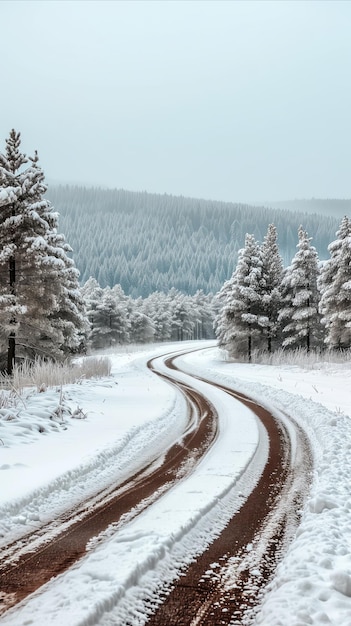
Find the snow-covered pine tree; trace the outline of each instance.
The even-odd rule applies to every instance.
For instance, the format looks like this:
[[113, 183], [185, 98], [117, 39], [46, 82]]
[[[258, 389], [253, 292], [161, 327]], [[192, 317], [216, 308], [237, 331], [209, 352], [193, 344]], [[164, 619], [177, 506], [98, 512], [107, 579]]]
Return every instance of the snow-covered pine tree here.
[[303, 347], [308, 351], [313, 347], [320, 347], [322, 343], [323, 330], [321, 324], [319, 310], [319, 304], [320, 296], [317, 284], [319, 273], [319, 264], [318, 257], [315, 247], [311, 245], [311, 239], [301, 225], [298, 231], [299, 242], [297, 246], [298, 250], [294, 257], [290, 266], [286, 268], [282, 282], [282, 306], [279, 316], [282, 332], [284, 338], [282, 343], [283, 347]]
[[106, 286], [103, 290], [95, 278], [90, 277], [81, 288], [81, 293], [84, 300], [90, 327], [89, 338], [88, 336], [90, 347], [94, 350], [130, 342], [131, 318], [133, 312], [134, 304], [130, 297], [126, 296], [119, 283], [112, 288]]
[[[53, 210], [49, 201], [43, 197], [47, 189], [42, 171], [38, 164], [38, 155], [28, 159], [20, 150], [21, 141], [20, 134], [12, 130], [7, 140], [5, 153], [0, 155], [0, 350], [0, 367], [11, 373], [16, 358], [32, 358], [37, 355], [47, 358], [55, 358], [63, 355], [66, 350], [65, 342], [69, 343], [69, 348], [78, 348], [82, 338], [78, 331], [84, 331], [84, 313], [79, 300], [78, 280], [73, 268], [73, 262], [67, 259], [63, 236], [57, 235], [58, 215]], [[72, 311], [72, 302], [75, 298], [76, 310]]]
[[82, 298], [83, 298], [85, 306], [87, 317], [91, 328], [96, 320], [96, 309], [98, 305], [101, 301], [103, 296], [103, 290], [96, 279], [91, 276], [84, 284], [80, 289]]
[[191, 303], [191, 298], [178, 290], [173, 288], [167, 293], [168, 302], [172, 323], [172, 332], [171, 339], [175, 341], [181, 341], [194, 338], [194, 330], [197, 317], [198, 319], [197, 313]]
[[148, 343], [154, 341], [155, 333], [155, 326], [152, 320], [143, 310], [143, 300], [140, 296], [137, 300], [130, 300], [130, 304], [129, 308], [130, 314], [130, 336], [132, 341], [136, 343]]
[[194, 339], [213, 339], [213, 335], [214, 301], [213, 294], [204, 294], [203, 290], [198, 290], [192, 297], [193, 305], [196, 312], [196, 319], [194, 333]]
[[152, 321], [155, 330], [154, 341], [166, 341], [170, 339], [172, 334], [172, 321], [169, 298], [164, 292], [156, 291], [143, 300], [143, 311]]
[[245, 247], [239, 251], [237, 267], [230, 280], [226, 281], [218, 297], [222, 306], [216, 321], [216, 333], [220, 346], [224, 347], [230, 355], [236, 356], [247, 354], [250, 363], [252, 356], [253, 342], [260, 339], [262, 335], [262, 328], [267, 324], [267, 319], [261, 312], [261, 303], [260, 282], [262, 278], [262, 263], [259, 245], [252, 234], [246, 234]]
[[101, 301], [97, 306], [94, 326], [92, 330], [92, 336], [91, 341], [93, 349], [96, 349], [115, 346], [118, 342], [120, 333], [119, 317], [116, 300], [113, 295], [110, 287], [105, 287], [103, 290], [103, 295]]
[[52, 247], [53, 253], [56, 254], [60, 267], [60, 293], [58, 299], [58, 307], [54, 312], [50, 314], [50, 320], [56, 335], [56, 339], [63, 338], [60, 346], [61, 351], [65, 356], [72, 353], [85, 351], [89, 332], [89, 324], [84, 301], [79, 286], [79, 272], [76, 267], [73, 259], [69, 255], [72, 251], [63, 234], [58, 234], [56, 230], [48, 234], [48, 241]]
[[112, 288], [111, 292], [116, 301], [116, 304], [118, 315], [119, 332], [118, 343], [122, 344], [131, 342], [133, 340], [131, 336], [131, 313], [134, 308], [134, 302], [131, 297], [127, 296], [126, 295], [120, 284], [115, 284]]
[[330, 257], [323, 265], [319, 282], [320, 291], [321, 291], [320, 311], [322, 315], [322, 322], [326, 329], [325, 344], [332, 349], [339, 349], [350, 348], [351, 344], [351, 222], [346, 215], [342, 221], [339, 229], [336, 233], [337, 239], [328, 246]]
[[215, 336], [217, 337], [219, 347], [226, 349], [229, 353], [233, 353], [233, 347], [231, 346], [232, 332], [232, 325], [233, 313], [230, 304], [235, 290], [236, 278], [236, 272], [235, 270], [230, 279], [226, 280], [221, 289], [215, 296], [215, 306], [217, 310], [217, 315], [215, 316], [214, 325]]
[[268, 352], [272, 352], [272, 345], [277, 336], [279, 324], [278, 320], [278, 316], [281, 304], [281, 292], [280, 290], [283, 272], [283, 262], [279, 250], [277, 242], [277, 231], [274, 224], [269, 224], [261, 249], [262, 270], [261, 287], [261, 300], [262, 310], [267, 318], [267, 325], [263, 325], [263, 333], [267, 340], [267, 346]]

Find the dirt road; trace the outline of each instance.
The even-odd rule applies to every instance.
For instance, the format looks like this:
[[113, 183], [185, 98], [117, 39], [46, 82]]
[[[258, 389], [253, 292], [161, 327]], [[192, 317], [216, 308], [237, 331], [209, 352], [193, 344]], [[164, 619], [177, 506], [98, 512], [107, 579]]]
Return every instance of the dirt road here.
[[[310, 459], [308, 445], [302, 433], [296, 429], [300, 454], [300, 462], [292, 464], [287, 428], [267, 411], [247, 398], [225, 387], [218, 387], [251, 407], [267, 430], [270, 444], [269, 459], [259, 482], [245, 503], [216, 541], [183, 574], [156, 613], [150, 617], [148, 624], [166, 626], [230, 624], [235, 616], [238, 624], [257, 605], [261, 591], [272, 573], [298, 520], [298, 511], [307, 482], [300, 477], [309, 470]], [[131, 510], [135, 515], [150, 505], [168, 489], [194, 469], [199, 461], [216, 440], [218, 429], [218, 416], [212, 404], [194, 386], [175, 380], [172, 373], [176, 367], [174, 357], [165, 359], [169, 371], [158, 374], [177, 387], [186, 396], [188, 409], [188, 423], [181, 439], [165, 452], [162, 464], [156, 459], [122, 484], [116, 485], [95, 496], [93, 501], [85, 501], [76, 511], [69, 511], [59, 520], [54, 521], [56, 529], [62, 527], [52, 540], [49, 528], [43, 528], [0, 551], [0, 614], [23, 599], [53, 577], [64, 571], [84, 555], [89, 541], [111, 526], [116, 531], [131, 518]], [[154, 370], [154, 360], [150, 360], [148, 366]]]
[[[237, 391], [221, 385], [215, 385], [250, 408], [257, 416], [267, 430], [269, 439], [269, 458], [259, 481], [249, 497], [218, 538], [209, 547], [183, 574], [174, 584], [163, 602], [147, 622], [148, 626], [216, 626], [252, 623], [266, 586], [295, 531], [299, 521], [299, 512], [308, 489], [311, 472], [311, 455], [308, 441], [303, 431], [290, 419], [290, 423], [296, 437], [294, 447], [297, 451], [293, 463], [288, 430], [285, 423], [274, 418], [268, 411]], [[176, 367], [173, 360], [167, 364], [172, 368]]]

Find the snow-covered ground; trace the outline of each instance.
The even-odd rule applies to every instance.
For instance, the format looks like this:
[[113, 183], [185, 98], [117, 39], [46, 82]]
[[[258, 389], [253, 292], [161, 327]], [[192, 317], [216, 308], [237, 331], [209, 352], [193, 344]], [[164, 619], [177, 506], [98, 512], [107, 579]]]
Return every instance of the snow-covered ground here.
[[[185, 401], [175, 390], [145, 368], [149, 356], [187, 348], [187, 344], [176, 344], [112, 356], [114, 373], [110, 379], [67, 386], [64, 390], [64, 411], [62, 416], [55, 414], [59, 401], [60, 390], [55, 388], [39, 394], [32, 392], [18, 401], [16, 407], [0, 410], [0, 545], [33, 529], [114, 481], [125, 479], [152, 458], [156, 457], [179, 436], [186, 422]], [[218, 533], [254, 483], [267, 455], [265, 436], [259, 438], [259, 427], [253, 413], [242, 407], [233, 420], [232, 401], [224, 393], [200, 382], [199, 389], [207, 395], [219, 411], [221, 436], [190, 478], [179, 483], [144, 512], [105, 533], [104, 540], [93, 543], [85, 559], [0, 618], [1, 624], [21, 626], [25, 624], [81, 626], [99, 624], [104, 625], [143, 624], [145, 615], [154, 602], [161, 580], [170, 580], [182, 563], [198, 552]], [[336, 626], [349, 626], [351, 622], [351, 501], [350, 493], [351, 409], [350, 365], [321, 367], [308, 371], [293, 367], [234, 364], [224, 362], [218, 350], [193, 341], [189, 346], [207, 348], [181, 358], [182, 367], [249, 393], [274, 410], [282, 410], [295, 417], [306, 429], [312, 442], [315, 465], [311, 494], [304, 508], [300, 527], [270, 586], [256, 624], [292, 626], [332, 624]], [[78, 419], [70, 416], [79, 405], [86, 419]], [[248, 466], [253, 469], [243, 479], [242, 472]]]

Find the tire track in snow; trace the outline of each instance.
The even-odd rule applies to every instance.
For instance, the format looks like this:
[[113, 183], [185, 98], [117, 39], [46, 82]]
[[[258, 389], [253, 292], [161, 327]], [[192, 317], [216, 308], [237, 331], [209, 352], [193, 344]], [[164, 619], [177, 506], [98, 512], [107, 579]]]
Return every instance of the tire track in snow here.
[[[312, 457], [306, 434], [289, 417], [279, 420], [267, 410], [245, 395], [228, 387], [209, 381], [202, 377], [193, 375], [197, 379], [215, 386], [240, 401], [254, 412], [268, 432], [269, 440], [269, 458], [259, 481], [239, 511], [235, 514], [219, 537], [193, 562], [173, 585], [166, 598], [146, 623], [150, 626], [211, 626], [240, 625], [252, 623], [265, 588], [272, 575], [298, 524], [301, 505], [308, 489], [312, 463]], [[168, 359], [165, 363], [169, 368], [177, 370], [174, 359]], [[295, 440], [293, 446], [290, 440], [291, 436]]]
[[[78, 513], [72, 516], [72, 512], [61, 520], [64, 530], [53, 539], [49, 537], [44, 545], [36, 546], [38, 539], [38, 533], [22, 538], [12, 546], [11, 558], [2, 558], [0, 568], [0, 615], [35, 591], [53, 577], [61, 574], [84, 555], [91, 541], [111, 528], [115, 531], [134, 516], [138, 514], [164, 493], [168, 489], [191, 472], [216, 439], [218, 424], [218, 416], [213, 406], [195, 389], [178, 381], [174, 381], [165, 374], [156, 373], [178, 388], [186, 397], [189, 416], [187, 427], [182, 436], [165, 452], [161, 463], [159, 457], [122, 484], [118, 485], [108, 494], [105, 489], [99, 501], [98, 495], [91, 501], [84, 503]], [[153, 371], [156, 358], [150, 360], [147, 365]], [[45, 540], [45, 528], [40, 530], [40, 541]], [[4, 554], [8, 547], [0, 553]]]

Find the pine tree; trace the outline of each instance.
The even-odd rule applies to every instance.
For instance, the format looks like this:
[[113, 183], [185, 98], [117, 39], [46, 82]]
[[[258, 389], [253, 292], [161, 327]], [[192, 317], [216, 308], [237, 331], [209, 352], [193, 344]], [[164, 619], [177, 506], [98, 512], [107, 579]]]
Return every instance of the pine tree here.
[[262, 278], [262, 261], [259, 246], [253, 235], [247, 234], [245, 240], [245, 247], [239, 251], [238, 265], [231, 279], [225, 283], [219, 295], [219, 300], [221, 304], [221, 310], [216, 322], [216, 333], [220, 346], [224, 347], [231, 355], [247, 354], [249, 362], [251, 361], [254, 339], [259, 340], [262, 335], [262, 328], [267, 325], [267, 317], [262, 315], [261, 296], [260, 291], [261, 287], [260, 282]]
[[172, 329], [171, 340], [180, 341], [191, 339], [193, 338], [195, 324], [196, 322], [196, 313], [190, 302], [190, 298], [173, 287], [167, 295], [168, 297], [169, 308], [172, 322]]
[[12, 373], [15, 358], [33, 357], [37, 355], [53, 358], [64, 355], [66, 341], [70, 348], [78, 348], [84, 335], [84, 311], [79, 296], [77, 275], [72, 261], [67, 256], [63, 236], [57, 234], [58, 216], [53, 210], [49, 201], [43, 197], [47, 189], [42, 171], [38, 164], [38, 155], [28, 159], [20, 150], [21, 141], [20, 134], [12, 130], [7, 140], [5, 153], [0, 155], [0, 320], [1, 327], [0, 338], [1, 366], [4, 370], [7, 350], [7, 372]]
[[172, 330], [172, 322], [169, 297], [161, 291], [155, 291], [146, 298], [143, 302], [143, 312], [151, 319], [154, 329], [154, 340], [163, 342], [168, 340], [171, 338]]
[[283, 263], [277, 243], [277, 234], [276, 227], [270, 223], [261, 248], [262, 274], [260, 285], [262, 311], [267, 318], [267, 324], [263, 326], [263, 333], [267, 340], [268, 353], [272, 351], [272, 345], [277, 336], [279, 327], [278, 316], [281, 304], [281, 293], [280, 289], [283, 272]]
[[136, 343], [148, 343], [154, 341], [155, 333], [155, 326], [151, 318], [143, 312], [143, 299], [140, 297], [135, 301], [130, 300], [130, 304], [129, 308], [130, 314], [130, 336], [132, 341]]
[[94, 327], [92, 333], [92, 347], [95, 349], [100, 348], [111, 347], [115, 345], [119, 342], [120, 334], [120, 316], [117, 308], [117, 304], [110, 287], [104, 287], [102, 299], [96, 308], [96, 318]]
[[313, 347], [320, 347], [322, 342], [322, 329], [319, 311], [319, 304], [320, 296], [317, 284], [319, 273], [319, 264], [318, 257], [315, 247], [311, 245], [311, 239], [301, 225], [298, 231], [299, 242], [297, 246], [298, 250], [293, 259], [291, 265], [286, 269], [282, 282], [282, 308], [279, 314], [279, 320], [281, 324], [284, 338], [282, 343], [283, 347], [304, 347], [308, 351]]
[[206, 296], [202, 290], [198, 290], [192, 298], [193, 306], [196, 313], [196, 318], [194, 332], [194, 339], [212, 339], [214, 335], [213, 330], [214, 307], [213, 304], [213, 294], [207, 294]]
[[334, 349], [342, 349], [351, 347], [351, 224], [349, 218], [345, 216], [342, 221], [339, 229], [336, 234], [337, 239], [328, 246], [330, 257], [324, 264], [322, 268], [319, 284], [322, 294], [320, 304], [320, 311], [322, 315], [322, 322], [326, 329], [326, 333], [325, 342], [328, 347]]

